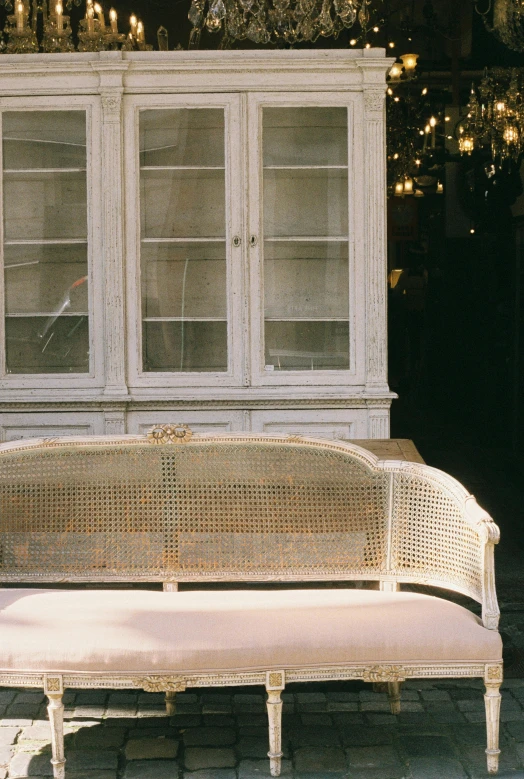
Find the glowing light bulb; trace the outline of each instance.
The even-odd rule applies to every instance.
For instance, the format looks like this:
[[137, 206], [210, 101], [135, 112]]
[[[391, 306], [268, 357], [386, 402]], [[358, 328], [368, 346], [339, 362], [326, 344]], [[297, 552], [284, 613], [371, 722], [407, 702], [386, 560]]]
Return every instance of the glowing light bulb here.
[[389, 42], [389, 45], [388, 43], [389, 48], [393, 48], [395, 47], [395, 43], [393, 42]]
[[404, 181], [400, 180], [396, 182], [395, 187], [395, 196], [399, 197], [403, 196], [404, 192]]
[[350, 41], [350, 45], [353, 46], [355, 46], [357, 42], [356, 39], [351, 39]]
[[414, 71], [417, 66], [417, 62], [419, 55], [417, 54], [405, 54], [400, 57], [406, 73], [410, 73]]
[[424, 96], [427, 95], [428, 92], [428, 88], [426, 87], [425, 86], [422, 90], [421, 94]]
[[407, 176], [404, 181], [404, 194], [409, 195], [413, 194], [414, 189], [413, 184], [413, 180], [411, 177]]
[[394, 81], [395, 81], [399, 80], [402, 74], [402, 66], [398, 63], [394, 63], [390, 69], [389, 74], [389, 78]]

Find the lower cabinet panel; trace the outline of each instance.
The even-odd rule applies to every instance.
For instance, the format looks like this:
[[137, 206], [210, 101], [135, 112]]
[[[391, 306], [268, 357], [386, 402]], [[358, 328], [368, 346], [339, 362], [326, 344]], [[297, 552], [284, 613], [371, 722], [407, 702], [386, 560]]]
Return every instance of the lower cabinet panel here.
[[217, 433], [238, 432], [243, 430], [244, 412], [240, 411], [187, 411], [176, 409], [165, 409], [158, 411], [132, 411], [127, 414], [127, 433], [132, 434], [146, 434], [154, 425], [174, 423], [187, 425], [196, 433]]
[[0, 414], [0, 441], [5, 442], [29, 438], [46, 437], [100, 435], [104, 434], [104, 422], [102, 413], [74, 412], [61, 413], [56, 411], [49, 413], [18, 413], [14, 412]]
[[332, 439], [355, 439], [367, 437], [367, 412], [363, 410], [319, 410], [253, 411], [251, 417], [252, 431], [257, 432], [262, 432], [270, 434], [294, 434]]

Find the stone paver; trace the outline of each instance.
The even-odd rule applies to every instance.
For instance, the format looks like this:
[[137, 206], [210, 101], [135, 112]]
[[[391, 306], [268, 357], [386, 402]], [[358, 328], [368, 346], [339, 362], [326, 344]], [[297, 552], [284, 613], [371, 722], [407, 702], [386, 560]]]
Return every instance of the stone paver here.
[[[404, 684], [402, 713], [396, 717], [389, 712], [387, 697], [360, 683], [313, 685], [311, 691], [289, 687], [284, 694], [282, 777], [295, 779], [487, 779], [484, 750], [486, 741], [482, 686], [475, 680], [414, 681]], [[240, 688], [219, 692], [205, 690], [179, 694], [176, 715], [166, 716], [163, 695], [128, 691], [67, 691], [67, 705], [71, 714], [66, 719], [67, 779], [262, 779], [269, 776], [267, 720], [264, 691], [258, 688]], [[0, 779], [44, 778], [51, 777], [49, 724], [45, 718], [41, 694], [30, 691], [0, 690], [0, 708], [7, 707], [0, 725]], [[498, 778], [524, 779], [524, 680], [510, 679], [505, 682], [501, 736], [501, 768]]]
[[188, 770], [193, 771], [198, 769], [217, 768], [233, 768], [236, 764], [236, 757], [233, 749], [225, 748], [193, 747], [185, 750], [185, 766]]

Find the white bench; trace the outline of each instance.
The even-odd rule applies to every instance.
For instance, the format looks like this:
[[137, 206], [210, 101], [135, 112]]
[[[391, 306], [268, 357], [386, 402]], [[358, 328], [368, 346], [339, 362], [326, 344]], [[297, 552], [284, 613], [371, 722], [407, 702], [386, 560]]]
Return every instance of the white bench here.
[[[426, 465], [380, 460], [358, 446], [322, 440], [254, 435], [193, 436], [187, 427], [163, 425], [144, 436], [39, 439], [0, 445], [0, 685], [43, 688], [49, 700], [54, 777], [65, 777], [62, 694], [65, 688], [134, 688], [166, 692], [168, 714], [174, 711], [175, 692], [198, 686], [265, 685], [268, 696], [270, 773], [280, 775], [282, 690], [289, 682], [351, 680], [387, 683], [392, 713], [400, 712], [400, 683], [408, 678], [483, 677], [485, 684], [488, 771], [498, 771], [498, 732], [502, 667], [493, 557], [499, 528], [455, 479]], [[380, 589], [249, 589], [251, 582], [359, 581], [378, 581]], [[482, 604], [482, 621], [468, 610], [443, 598], [400, 590], [401, 583], [430, 585], [459, 592]], [[179, 582], [240, 582], [237, 590], [177, 591]], [[165, 591], [100, 589], [100, 582], [162, 582]], [[98, 589], [48, 588], [57, 583], [98, 583]]]

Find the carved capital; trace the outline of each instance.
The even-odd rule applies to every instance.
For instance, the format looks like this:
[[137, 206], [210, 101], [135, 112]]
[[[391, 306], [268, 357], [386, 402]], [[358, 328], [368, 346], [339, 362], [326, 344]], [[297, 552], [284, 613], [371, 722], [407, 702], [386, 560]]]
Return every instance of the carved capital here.
[[186, 684], [184, 680], [178, 677], [172, 676], [151, 676], [136, 680], [136, 686], [147, 692], [183, 692], [186, 688]]
[[406, 677], [406, 670], [400, 666], [375, 666], [364, 670], [362, 677], [365, 682], [371, 682], [375, 683], [384, 682], [393, 682], [404, 681]]
[[178, 444], [187, 443], [191, 438], [193, 434], [191, 430], [187, 425], [179, 424], [167, 424], [165, 425], [157, 425], [148, 432], [147, 436], [151, 443], [158, 444], [167, 444], [171, 443]]
[[380, 89], [368, 89], [364, 91], [364, 102], [366, 114], [373, 113], [378, 113], [382, 114], [385, 101], [385, 88]]
[[122, 94], [122, 90], [101, 91], [101, 101], [102, 105], [103, 121], [107, 123], [119, 123], [121, 118]]

